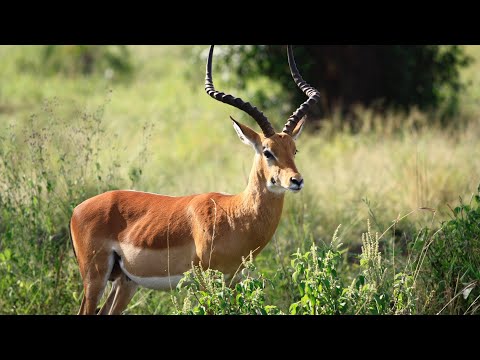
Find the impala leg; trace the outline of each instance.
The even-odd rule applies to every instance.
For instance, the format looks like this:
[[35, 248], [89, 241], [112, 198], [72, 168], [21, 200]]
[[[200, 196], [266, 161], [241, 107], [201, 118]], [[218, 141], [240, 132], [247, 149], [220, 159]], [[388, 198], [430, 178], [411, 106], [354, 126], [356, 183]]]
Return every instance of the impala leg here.
[[109, 312], [112, 306], [117, 292], [119, 287], [119, 283], [120, 279], [116, 279], [113, 283], [111, 290], [106, 301], [98, 313], [98, 315], [108, 315]]
[[96, 315], [97, 305], [104, 291], [113, 267], [113, 254], [100, 254], [93, 258], [86, 270], [83, 277], [84, 289], [84, 294], [79, 314], [88, 315]]
[[83, 295], [80, 308], [78, 313], [77, 314], [77, 315], [81, 315], [85, 313], [85, 295]]
[[109, 315], [118, 315], [122, 313], [126, 308], [129, 303], [133, 297], [138, 287], [136, 283], [130, 280], [123, 272], [118, 280], [116, 280], [117, 285], [113, 303], [108, 312]]
[[114, 265], [110, 275], [109, 280], [113, 282], [112, 287], [105, 303], [99, 311], [98, 311], [97, 315], [108, 315], [111, 308], [117, 292], [119, 287], [120, 281], [121, 276], [124, 275], [121, 269], [117, 260]]

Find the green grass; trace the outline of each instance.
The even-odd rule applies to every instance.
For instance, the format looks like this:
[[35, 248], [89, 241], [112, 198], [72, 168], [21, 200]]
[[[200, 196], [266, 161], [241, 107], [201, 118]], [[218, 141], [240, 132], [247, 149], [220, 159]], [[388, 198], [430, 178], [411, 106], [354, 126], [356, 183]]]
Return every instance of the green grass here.
[[[0, 154], [3, 165], [0, 169], [0, 255], [0, 313], [75, 313], [80, 305], [81, 281], [65, 230], [72, 208], [83, 199], [110, 188], [129, 188], [172, 195], [217, 191], [236, 193], [244, 189], [253, 159], [252, 150], [240, 142], [232, 127], [229, 115], [253, 128], [257, 128], [248, 115], [211, 99], [203, 90], [204, 64], [193, 57], [204, 47], [178, 46], [130, 46], [135, 74], [130, 80], [115, 81], [99, 73], [91, 76], [43, 75], [18, 69], [23, 59], [37, 59], [40, 48], [32, 46], [0, 46]], [[295, 298], [289, 278], [290, 255], [300, 248], [302, 252], [309, 251], [312, 242], [328, 243], [340, 223], [338, 239], [354, 252], [359, 253], [368, 218], [374, 230], [382, 233], [399, 217], [419, 208], [436, 209], [435, 216], [429, 211], [416, 211], [397, 224], [395, 236], [386, 236], [380, 240], [384, 247], [395, 238], [399, 246], [414, 240], [423, 226], [438, 227], [451, 216], [450, 208], [459, 204], [459, 197], [469, 200], [480, 182], [480, 116], [480, 64], [475, 62], [461, 74], [470, 84], [462, 99], [462, 110], [455, 129], [443, 129], [436, 120], [426, 123], [435, 114], [424, 114], [414, 111], [409, 115], [390, 113], [379, 115], [368, 109], [358, 109], [356, 119], [362, 131], [354, 133], [341, 125], [340, 114], [325, 120], [321, 133], [304, 132], [298, 141], [297, 167], [304, 177], [306, 186], [299, 195], [287, 194], [283, 216], [275, 237], [255, 261], [257, 268], [279, 286], [267, 290], [267, 300], [286, 311]], [[131, 303], [126, 313], [173, 313], [171, 294], [141, 289]], [[230, 87], [218, 74], [215, 78], [217, 88], [249, 100], [256, 87], [271, 87], [271, 99], [284, 96], [275, 84], [264, 78], [251, 83], [243, 92]], [[285, 121], [281, 107], [263, 109], [279, 130]], [[480, 46], [467, 46], [467, 53], [480, 60]], [[355, 268], [345, 264], [344, 272], [356, 272]]]

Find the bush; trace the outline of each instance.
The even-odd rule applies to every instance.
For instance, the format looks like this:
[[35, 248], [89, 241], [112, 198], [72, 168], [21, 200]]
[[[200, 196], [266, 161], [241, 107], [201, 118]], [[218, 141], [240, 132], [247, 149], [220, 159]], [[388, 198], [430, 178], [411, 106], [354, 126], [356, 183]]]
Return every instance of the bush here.
[[213, 315], [231, 315], [235, 314], [250, 315], [256, 315], [279, 314], [280, 312], [277, 306], [265, 305], [265, 295], [264, 290], [269, 280], [260, 274], [252, 275], [256, 270], [251, 257], [248, 261], [244, 260], [243, 265], [240, 275], [243, 279], [232, 288], [233, 281], [227, 284], [224, 276], [220, 271], [209, 269], [205, 270], [200, 266], [193, 266], [192, 270], [187, 272], [177, 287], [184, 296], [182, 308], [180, 309], [174, 300], [177, 309], [176, 314]]
[[452, 219], [443, 223], [441, 229], [437, 231], [431, 242], [425, 261], [425, 271], [422, 278], [426, 288], [435, 295], [434, 299], [436, 312], [452, 314], [470, 314], [477, 313], [480, 308], [480, 187], [467, 205], [460, 198], [460, 205], [452, 209]]
[[[292, 275], [292, 282], [296, 290], [294, 296], [296, 300], [289, 306], [289, 313], [295, 315], [383, 314], [412, 314], [416, 312], [413, 274], [407, 270], [396, 274], [383, 263], [378, 247], [379, 235], [372, 236], [369, 225], [368, 232], [362, 236], [363, 244], [360, 265], [360, 272], [348, 285], [340, 270], [342, 256], [341, 245], [334, 245], [338, 240], [335, 233], [331, 244], [321, 249], [313, 243], [309, 251], [303, 253], [299, 251], [294, 254], [289, 271]], [[185, 274], [178, 287], [184, 297], [182, 308], [177, 305], [177, 299], [173, 297], [178, 314], [284, 314], [276, 305], [266, 305], [265, 285], [273, 282], [257, 272], [250, 257], [249, 261], [244, 261], [243, 278], [234, 288], [228, 286], [222, 273], [210, 269], [204, 270], [200, 267], [195, 267]]]
[[330, 315], [351, 314], [410, 314], [415, 313], [415, 303], [412, 274], [407, 272], [395, 273], [392, 268], [388, 269], [383, 262], [379, 247], [379, 238], [377, 233], [374, 237], [368, 224], [368, 232], [362, 235], [363, 244], [360, 259], [360, 272], [348, 286], [339, 274], [339, 268], [341, 257], [340, 245], [334, 246], [337, 240], [335, 232], [331, 245], [321, 250], [313, 243], [309, 252], [304, 253], [296, 252], [292, 261], [293, 274], [293, 283], [297, 285], [299, 300], [290, 306], [290, 314]]
[[[459, 93], [463, 88], [459, 78], [459, 70], [469, 64], [471, 60], [460, 46], [418, 45], [361, 46], [351, 45], [308, 45], [294, 47], [296, 62], [304, 79], [322, 93], [322, 101], [310, 111], [311, 115], [317, 116], [330, 113], [339, 105], [346, 111], [356, 104], [385, 106], [406, 110], [414, 106], [422, 110], [435, 109], [450, 117], [458, 110]], [[239, 75], [235, 80], [235, 86], [245, 86], [249, 79], [267, 76], [279, 82], [291, 100], [291, 106], [285, 110], [286, 117], [305, 100], [305, 95], [296, 88], [289, 71], [285, 47], [270, 45], [257, 45], [255, 46], [225, 46], [217, 53], [222, 59], [222, 68], [224, 72], [234, 72]], [[260, 102], [267, 97], [264, 89], [258, 91], [257, 100], [264, 109], [266, 104]]]

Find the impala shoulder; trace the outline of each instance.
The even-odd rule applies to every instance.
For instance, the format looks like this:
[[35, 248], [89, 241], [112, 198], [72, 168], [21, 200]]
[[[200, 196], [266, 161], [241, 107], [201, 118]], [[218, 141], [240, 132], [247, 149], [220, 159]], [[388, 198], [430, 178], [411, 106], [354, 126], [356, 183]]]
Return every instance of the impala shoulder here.
[[188, 210], [190, 214], [193, 218], [202, 218], [200, 219], [209, 218], [215, 218], [219, 219], [228, 214], [231, 213], [232, 205], [237, 195], [225, 194], [214, 192], [196, 195], [189, 203]]
[[223, 204], [230, 201], [236, 195], [233, 195], [221, 192], [209, 192], [211, 193], [206, 193], [196, 196], [196, 202], [204, 204], [205, 207], [208, 203], [208, 206], [215, 206], [215, 204]]

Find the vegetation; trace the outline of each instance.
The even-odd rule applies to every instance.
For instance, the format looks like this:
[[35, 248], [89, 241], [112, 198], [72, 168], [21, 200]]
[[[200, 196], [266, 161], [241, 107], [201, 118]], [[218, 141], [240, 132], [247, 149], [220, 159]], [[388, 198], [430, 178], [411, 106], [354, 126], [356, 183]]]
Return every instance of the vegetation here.
[[50, 76], [61, 73], [65, 76], [91, 75], [94, 73], [103, 74], [106, 78], [117, 79], [127, 78], [133, 71], [133, 67], [129, 50], [125, 45], [119, 45], [115, 46], [111, 45], [106, 46], [84, 45], [68, 45], [62, 46], [48, 45], [37, 49], [38, 56], [34, 58], [26, 58], [22, 57], [17, 60], [17, 67], [20, 72], [27, 71], [35, 72], [40, 75]]
[[[132, 314], [479, 314], [480, 215], [478, 186], [480, 182], [479, 116], [480, 80], [477, 62], [461, 72], [461, 79], [470, 79], [467, 91], [460, 98], [460, 111], [451, 125], [446, 125], [434, 114], [413, 109], [407, 114], [388, 110], [380, 114], [369, 108], [355, 107], [356, 124], [345, 122], [340, 111], [332, 113], [319, 132], [305, 132], [298, 141], [297, 165], [307, 183], [299, 195], [287, 194], [283, 216], [274, 238], [253, 262], [248, 258], [232, 284], [214, 270], [192, 269], [177, 290], [169, 292], [140, 289], [125, 313]], [[256, 127], [246, 114], [211, 100], [203, 91], [204, 64], [193, 61], [193, 54], [204, 47], [128, 46], [132, 71], [129, 81], [116, 81], [97, 70], [88, 75], [58, 71], [48, 75], [23, 70], [18, 63], [42, 54], [44, 48], [4, 46], [0, 48], [0, 274], [0, 314], [72, 314], [78, 312], [82, 291], [81, 280], [68, 236], [68, 222], [73, 208], [86, 198], [110, 189], [127, 188], [176, 195], [212, 191], [240, 192], [246, 184], [253, 153], [238, 141], [229, 121], [230, 114], [245, 124]], [[287, 99], [289, 94], [267, 77], [259, 77], [240, 90], [219, 76], [216, 85], [249, 101], [258, 88], [269, 88], [270, 107], [264, 109], [278, 129], [285, 121], [285, 108], [273, 105], [280, 99]], [[472, 57], [480, 58], [479, 47], [464, 47]]]
[[[324, 46], [309, 45], [296, 48], [298, 63], [302, 64], [302, 73], [309, 82], [316, 85], [323, 96], [321, 106], [316, 108], [316, 113], [330, 114], [331, 110], [341, 106], [346, 110], [357, 103], [378, 108], [386, 106], [407, 110], [414, 106], [424, 110], [436, 110], [444, 116], [444, 120], [452, 120], [452, 116], [459, 111], [459, 94], [463, 87], [460, 78], [460, 70], [469, 64], [471, 59], [460, 46], [420, 45], [328, 45]], [[266, 76], [277, 81], [285, 91], [294, 97], [296, 104], [304, 101], [301, 92], [292, 92], [292, 80], [286, 64], [285, 47], [273, 45], [245, 45], [224, 47], [221, 52], [227, 64], [228, 71], [237, 73], [241, 81], [235, 78], [237, 84], [245, 85], [248, 79], [255, 79], [259, 76]], [[264, 105], [269, 105], [265, 101], [269, 88], [260, 88], [257, 93], [259, 101]]]
[[[452, 219], [444, 223], [429, 246], [425, 259], [425, 265], [429, 270], [429, 274], [422, 274], [423, 282], [427, 287], [432, 289], [434, 296], [432, 300], [436, 302], [436, 307], [443, 306], [439, 313], [460, 314], [477, 314], [480, 307], [480, 186], [478, 192], [467, 205], [461, 200], [460, 205], [452, 209]], [[443, 307], [445, 299], [450, 299]], [[422, 239], [423, 244], [427, 241]]]

